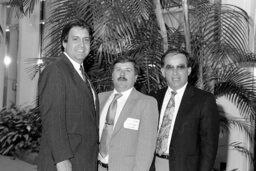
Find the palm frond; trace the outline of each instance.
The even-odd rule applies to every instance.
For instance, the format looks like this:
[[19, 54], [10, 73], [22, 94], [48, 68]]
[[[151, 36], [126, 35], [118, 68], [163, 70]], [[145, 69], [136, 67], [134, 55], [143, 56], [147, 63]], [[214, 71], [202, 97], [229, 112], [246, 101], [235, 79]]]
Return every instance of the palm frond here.
[[[245, 11], [239, 8], [237, 8], [231, 5], [227, 5], [213, 4], [207, 3], [209, 4], [203, 4], [197, 7], [196, 10], [191, 10], [191, 29], [192, 35], [193, 49], [197, 50], [195, 55], [204, 62], [210, 63], [214, 62], [215, 58], [209, 58], [213, 55], [209, 55], [216, 53], [226, 50], [222, 47], [230, 47], [227, 49], [236, 49], [244, 51], [248, 51], [248, 32], [249, 28], [248, 23], [249, 18]], [[228, 56], [227, 58], [232, 58], [232, 56]], [[224, 58], [223, 60], [228, 60]]]
[[[235, 150], [239, 152], [241, 152], [241, 154], [243, 154], [247, 159], [248, 157], [249, 161], [253, 163], [254, 159], [254, 155], [253, 152], [252, 152], [243, 146], [245, 145], [240, 142], [232, 142], [232, 143], [225, 145], [220, 145], [219, 148], [223, 148], [225, 149], [229, 148], [231, 150]], [[239, 169], [234, 169], [230, 171], [235, 171]]]
[[61, 52], [61, 43], [60, 39], [61, 31], [64, 25], [68, 22], [76, 18], [78, 18], [76, 9], [77, 5], [77, 1], [63, 0], [58, 0], [52, 2], [50, 5], [50, 16], [46, 22], [46, 30], [49, 30], [45, 36], [44, 41], [44, 42], [48, 42], [44, 45], [43, 56], [44, 57], [48, 58], [51, 57], [58, 57]]
[[238, 151], [242, 153], [240, 154], [244, 154], [245, 158], [246, 156], [253, 164], [254, 159], [254, 155], [253, 152], [252, 152], [244, 147], [244, 145], [240, 142], [233, 142], [229, 144], [229, 147], [233, 147], [233, 149]]
[[15, 13], [17, 17], [22, 17], [28, 15], [30, 15], [33, 11], [36, 4], [37, 2], [38, 4], [39, 0], [7, 0], [0, 2], [0, 4], [11, 6], [11, 12], [14, 12]]
[[243, 132], [250, 142], [253, 142], [254, 140], [254, 133], [253, 135], [254, 129], [250, 121], [239, 117], [237, 117], [231, 116], [234, 114], [224, 113], [220, 116], [227, 119], [226, 120], [225, 123], [224, 121], [226, 127], [223, 127], [223, 130], [225, 130], [225, 132], [230, 133], [230, 131], [232, 128], [236, 128], [240, 131]]
[[220, 70], [216, 73], [215, 78], [216, 82], [215, 83], [214, 92], [215, 96], [219, 97], [224, 95], [229, 100], [236, 105], [240, 112], [243, 117], [248, 118], [252, 122], [255, 118], [255, 114], [256, 114], [252, 104], [253, 100], [256, 99], [255, 88], [254, 86], [256, 82], [253, 78], [251, 73], [246, 70], [242, 68], [238, 68], [235, 66], [225, 66], [227, 67], [222, 70]]

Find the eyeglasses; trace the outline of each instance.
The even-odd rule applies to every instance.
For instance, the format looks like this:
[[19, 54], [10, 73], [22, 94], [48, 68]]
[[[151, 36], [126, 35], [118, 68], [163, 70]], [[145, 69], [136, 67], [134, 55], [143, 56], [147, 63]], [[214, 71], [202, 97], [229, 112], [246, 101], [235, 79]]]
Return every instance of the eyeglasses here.
[[174, 71], [179, 72], [185, 72], [185, 71], [187, 68], [187, 66], [183, 64], [177, 66], [176, 67], [172, 65], [166, 65], [165, 68], [167, 71], [174, 72]]

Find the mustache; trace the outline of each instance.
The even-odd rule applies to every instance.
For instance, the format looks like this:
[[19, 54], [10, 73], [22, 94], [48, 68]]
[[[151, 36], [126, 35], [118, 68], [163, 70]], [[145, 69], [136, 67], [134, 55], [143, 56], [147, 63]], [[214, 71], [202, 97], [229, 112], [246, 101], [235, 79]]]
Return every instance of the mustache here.
[[120, 76], [122, 77], [120, 77], [116, 80], [121, 81], [127, 81], [127, 78]]

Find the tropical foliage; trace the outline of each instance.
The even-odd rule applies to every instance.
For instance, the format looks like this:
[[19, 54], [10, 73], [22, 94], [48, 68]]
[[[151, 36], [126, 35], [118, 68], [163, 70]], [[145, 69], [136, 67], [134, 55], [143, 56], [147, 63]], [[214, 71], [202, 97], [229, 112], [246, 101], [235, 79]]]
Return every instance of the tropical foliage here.
[[36, 3], [40, 1], [38, 0], [1, 0], [0, 5], [4, 5], [12, 7], [11, 8], [12, 12], [16, 13], [16, 16], [20, 17], [25, 16], [26, 16], [30, 15], [33, 11]]
[[10, 108], [3, 108], [0, 112], [0, 154], [7, 155], [16, 156], [17, 152], [21, 151], [38, 152], [39, 146], [39, 140], [41, 136], [41, 123], [39, 111], [37, 107], [35, 108], [28, 107], [20, 108], [13, 104]]
[[[38, 67], [43, 67], [53, 60], [61, 53], [60, 48], [60, 36], [62, 28], [66, 22], [78, 18], [83, 19], [91, 25], [93, 29], [93, 37], [91, 53], [84, 63], [93, 82], [99, 92], [111, 89], [110, 66], [115, 58], [121, 55], [128, 55], [137, 59], [141, 65], [141, 74], [137, 83], [137, 88], [146, 93], [156, 90], [166, 85], [166, 84], [160, 73], [160, 57], [167, 48], [186, 48], [195, 60], [194, 71], [190, 81], [198, 87], [214, 94], [216, 98], [225, 96], [229, 100], [237, 106], [244, 121], [237, 120], [222, 111], [221, 114], [221, 126], [224, 130], [228, 131], [231, 126], [236, 126], [246, 132], [250, 140], [253, 141], [253, 131], [251, 126], [255, 119], [254, 100], [255, 102], [255, 81], [252, 74], [247, 69], [253, 66], [255, 62], [256, 56], [249, 51], [249, 18], [246, 12], [240, 8], [230, 5], [224, 5], [217, 2], [213, 4], [207, 0], [190, 0], [189, 3], [185, 0], [89, 0], [54, 0], [48, 1], [49, 15], [45, 26], [47, 31], [44, 36], [44, 47], [41, 59], [45, 62]], [[34, 4], [37, 0], [24, 0], [28, 4]], [[235, 143], [235, 147], [240, 148], [240, 146]], [[25, 6], [20, 4], [20, 8]]]
[[[94, 40], [92, 44], [93, 52], [89, 59], [93, 65], [89, 70], [89, 73], [99, 91], [103, 91], [110, 88], [111, 83], [109, 65], [111, 65], [112, 61], [120, 55], [130, 55], [137, 59], [141, 63], [142, 69], [142, 74], [139, 80], [140, 87], [145, 93], [164, 87], [165, 83], [160, 73], [160, 56], [166, 50], [164, 42], [166, 38], [168, 48], [174, 47], [191, 49], [190, 53], [195, 59], [195, 63], [194, 74], [190, 80], [200, 88], [209, 91], [216, 95], [216, 98], [224, 96], [236, 105], [240, 111], [242, 117], [246, 118], [247, 123], [236, 121], [235, 123], [230, 117], [227, 121], [227, 115], [222, 115], [223, 126], [235, 125], [247, 132], [251, 140], [253, 139], [250, 128], [247, 124], [253, 122], [255, 117], [255, 111], [253, 107], [253, 102], [255, 99], [255, 82], [251, 73], [245, 68], [253, 66], [255, 59], [255, 54], [249, 52], [248, 42], [249, 18], [246, 12], [236, 6], [228, 5], [223, 5], [219, 3], [212, 3], [205, 1], [193, 1], [189, 4], [185, 4], [184, 1], [125, 1], [120, 0], [112, 1], [101, 0], [97, 1], [92, 0], [86, 1], [73, 1], [59, 0], [52, 3], [52, 12], [49, 16], [49, 33], [46, 37], [52, 40], [46, 45], [45, 54], [46, 59], [56, 56], [60, 53], [59, 35], [65, 22], [77, 18], [82, 18], [93, 26], [94, 31], [93, 36]], [[175, 14], [171, 12], [174, 7], [180, 9], [182, 15], [186, 14], [185, 9], [188, 9], [189, 18], [189, 22], [179, 21], [175, 28], [172, 24], [167, 25], [167, 17], [173, 19]], [[162, 8], [155, 8], [160, 4]], [[160, 12], [156, 9], [165, 9]]]

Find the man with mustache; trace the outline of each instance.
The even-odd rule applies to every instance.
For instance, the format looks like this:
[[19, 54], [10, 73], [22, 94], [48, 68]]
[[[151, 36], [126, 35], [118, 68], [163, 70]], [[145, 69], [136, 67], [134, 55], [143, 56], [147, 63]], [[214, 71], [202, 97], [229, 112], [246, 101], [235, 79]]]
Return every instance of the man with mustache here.
[[102, 93], [99, 94], [100, 106], [100, 124], [99, 128], [100, 142], [100, 148], [98, 158], [98, 171], [148, 171], [152, 161], [156, 143], [158, 116], [157, 103], [154, 98], [143, 94], [137, 91], [134, 87], [138, 74], [139, 68], [135, 60], [128, 57], [120, 57], [113, 63], [112, 78], [114, 86], [114, 90]]

